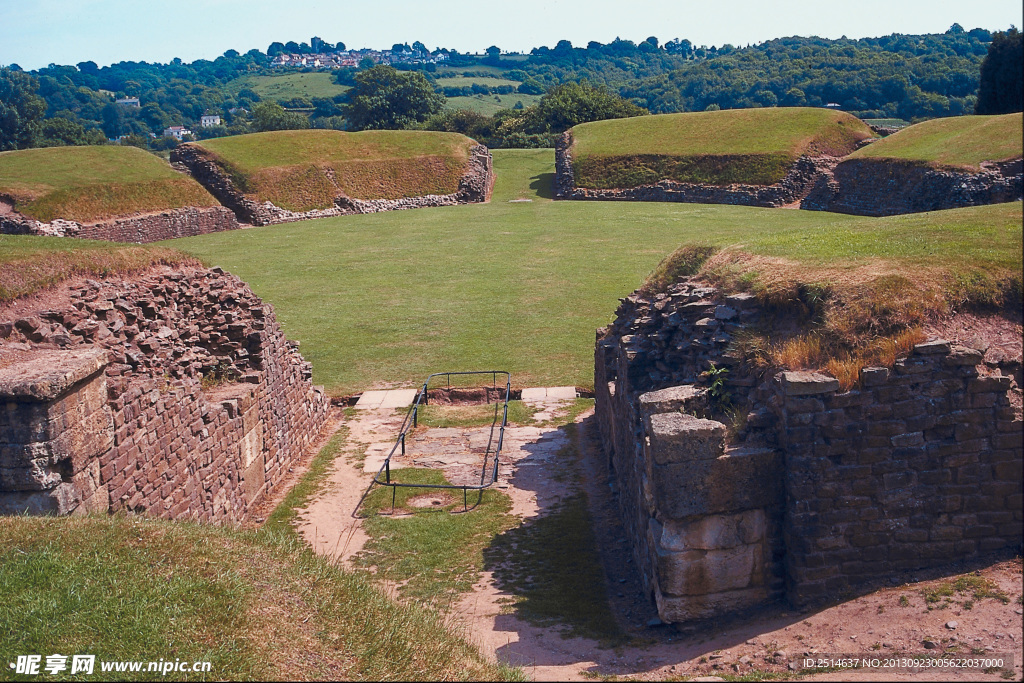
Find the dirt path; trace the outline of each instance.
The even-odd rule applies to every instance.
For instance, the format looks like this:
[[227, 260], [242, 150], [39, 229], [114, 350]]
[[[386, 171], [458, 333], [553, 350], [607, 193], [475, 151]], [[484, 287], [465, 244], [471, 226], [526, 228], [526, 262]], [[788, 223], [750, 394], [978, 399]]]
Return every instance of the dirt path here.
[[[534, 626], [501, 609], [508, 594], [499, 589], [491, 572], [485, 572], [453, 609], [456, 622], [487, 657], [519, 666], [534, 680], [590, 680], [599, 675], [651, 680], [681, 677], [732, 676], [769, 672], [796, 675], [805, 659], [837, 654], [870, 655], [884, 661], [887, 656], [955, 652], [985, 656], [1012, 655], [1012, 678], [1021, 681], [1022, 641], [1022, 579], [1020, 558], [981, 569], [980, 576], [1008, 598], [1006, 604], [994, 598], [972, 599], [970, 593], [943, 597], [928, 611], [923, 592], [950, 583], [941, 579], [896, 586], [823, 610], [796, 614], [779, 605], [740, 620], [681, 627], [660, 624], [636, 577], [596, 438], [591, 412], [579, 416], [580, 477], [566, 478], [563, 464], [554, 459], [569, 440], [565, 430], [552, 427], [508, 427], [497, 487], [512, 499], [512, 513], [526, 520], [543, 516], [579, 485], [588, 495], [612, 608], [635, 645], [606, 650], [590, 639], [563, 638], [559, 628]], [[348, 562], [367, 540], [353, 511], [399, 430], [402, 418], [394, 409], [364, 410], [345, 421], [350, 431], [345, 453], [336, 460], [325, 489], [302, 515], [299, 531], [317, 552]], [[395, 459], [394, 463], [442, 468], [451, 481], [480, 474], [476, 462], [465, 454], [484, 452], [489, 437], [487, 428], [421, 429], [411, 436], [408, 457]], [[1007, 669], [989, 671], [861, 669], [798, 676], [803, 680], [1005, 680]], [[533, 419], [543, 423], [566, 406], [556, 401], [547, 401]], [[927, 650], [925, 640], [937, 646]]]

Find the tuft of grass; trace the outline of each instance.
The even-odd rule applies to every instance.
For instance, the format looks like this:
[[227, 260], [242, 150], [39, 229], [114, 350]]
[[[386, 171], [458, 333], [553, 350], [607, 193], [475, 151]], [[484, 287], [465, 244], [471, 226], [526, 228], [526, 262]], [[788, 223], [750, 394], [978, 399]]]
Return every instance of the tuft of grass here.
[[998, 161], [1021, 158], [1024, 147], [1024, 120], [1019, 113], [990, 116], [966, 116], [932, 119], [905, 128], [851, 154], [850, 159], [881, 160], [895, 160], [934, 167], [978, 171], [982, 161]]
[[299, 211], [332, 207], [338, 195], [362, 199], [387, 199], [457, 192], [474, 141], [460, 134], [422, 131], [367, 131], [352, 133], [330, 130], [290, 130], [224, 137], [191, 144], [203, 150], [232, 177], [235, 183], [249, 196], [259, 201], [270, 201], [283, 208]]
[[685, 277], [692, 276], [699, 272], [710, 257], [717, 251], [714, 247], [703, 245], [683, 245], [664, 258], [646, 279], [639, 289], [641, 293], [648, 296], [664, 291], [672, 284]]
[[192, 178], [176, 171], [159, 157], [134, 147], [109, 146], [56, 147], [0, 152], [0, 194], [13, 198], [16, 210], [26, 216], [45, 222], [58, 218], [86, 223], [119, 216], [191, 206], [202, 207], [217, 206], [216, 200]]
[[321, 490], [329, 469], [333, 462], [344, 446], [349, 428], [342, 426], [312, 460], [307, 471], [298, 482], [294, 484], [285, 497], [267, 518], [261, 528], [265, 530], [278, 532], [298, 537], [294, 524], [302, 508], [306, 507], [317, 493]]
[[157, 265], [188, 266], [199, 266], [197, 259], [165, 246], [137, 246], [98, 241], [48, 237], [0, 235], [0, 303], [29, 295], [73, 277], [105, 277], [126, 275], [142, 271]]
[[922, 589], [921, 593], [930, 610], [941, 601], [945, 602], [938, 608], [944, 608], [950, 603], [952, 598], [969, 593], [972, 599], [967, 601], [971, 603], [972, 608], [974, 602], [988, 598], [995, 599], [1007, 605], [1010, 601], [1009, 596], [998, 588], [995, 582], [983, 576], [973, 574], [960, 576], [954, 579], [941, 582], [936, 585]]
[[[395, 512], [402, 516], [391, 516], [392, 488], [380, 486], [374, 488], [363, 502], [361, 512], [367, 516], [362, 525], [370, 539], [354, 560], [358, 566], [374, 568], [376, 578], [398, 583], [400, 595], [405, 599], [446, 609], [457, 596], [470, 590], [483, 567], [483, 551], [495, 536], [514, 525], [516, 519], [508, 514], [512, 506], [508, 496], [492, 489], [480, 494], [469, 492], [470, 511], [463, 513], [463, 491], [413, 488], [395, 488]], [[392, 480], [404, 483], [448, 484], [442, 472], [428, 469], [407, 468], [391, 471]], [[429, 496], [445, 501], [443, 505], [420, 508], [409, 504], [411, 499]]]
[[[358, 680], [520, 679], [522, 674], [487, 663], [475, 648], [451, 630], [439, 616], [415, 604], [399, 606], [377, 589], [366, 574], [347, 572], [320, 557], [292, 535], [123, 516], [61, 518], [0, 517], [0, 623], [4, 624], [4, 650], [9, 653], [95, 654], [99, 661], [177, 659], [212, 662], [212, 678], [239, 680], [345, 679]], [[108, 680], [138, 680], [139, 673], [103, 673]]]
[[733, 183], [769, 185], [782, 179], [793, 162], [802, 154], [825, 154], [842, 157], [852, 152], [860, 141], [875, 137], [867, 125], [846, 113], [816, 108], [766, 108], [658, 115], [601, 121], [578, 125], [572, 129], [574, 177], [578, 186], [590, 188], [622, 188], [654, 183], [663, 178], [686, 182], [725, 185]]

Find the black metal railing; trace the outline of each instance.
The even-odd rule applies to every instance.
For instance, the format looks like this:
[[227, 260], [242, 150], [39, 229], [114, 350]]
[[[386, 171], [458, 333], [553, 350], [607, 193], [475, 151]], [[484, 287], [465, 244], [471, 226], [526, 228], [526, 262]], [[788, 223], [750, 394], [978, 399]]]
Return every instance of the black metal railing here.
[[[468, 491], [479, 491], [481, 497], [483, 490], [493, 485], [497, 481], [501, 450], [503, 445], [504, 433], [508, 418], [508, 403], [510, 399], [510, 374], [505, 371], [490, 370], [434, 373], [428, 376], [403, 420], [400, 431], [392, 448], [375, 476], [363, 499], [375, 485], [392, 487], [392, 511], [394, 511], [398, 488], [458, 489], [462, 489], [464, 494], [464, 511], [468, 511]], [[397, 454], [406, 455], [406, 437], [409, 431], [417, 427], [420, 407], [428, 405], [431, 382], [439, 378], [445, 378], [446, 386], [450, 390], [452, 377], [483, 376], [488, 374], [492, 375], [492, 388], [497, 388], [496, 379], [498, 374], [503, 375], [505, 382], [505, 393], [500, 408], [501, 415], [500, 424], [498, 418], [499, 406], [495, 403], [495, 417], [492, 422], [487, 447], [485, 451], [481, 468], [479, 484], [439, 484], [405, 483], [392, 480], [391, 473], [391, 458]], [[489, 403], [491, 397], [485, 386], [484, 393]]]

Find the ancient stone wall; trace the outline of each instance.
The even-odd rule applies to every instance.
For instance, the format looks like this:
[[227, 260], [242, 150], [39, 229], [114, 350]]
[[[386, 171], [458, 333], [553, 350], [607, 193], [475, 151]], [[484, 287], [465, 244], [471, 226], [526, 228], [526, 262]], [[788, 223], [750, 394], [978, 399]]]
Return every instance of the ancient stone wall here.
[[933, 169], [910, 163], [901, 163], [894, 160], [864, 159], [846, 159], [831, 169], [825, 169], [803, 202], [800, 208], [872, 216], [883, 216], [1018, 201], [1022, 196], [1021, 161], [998, 164], [986, 164], [980, 173], [972, 173]]
[[237, 279], [216, 269], [164, 269], [130, 281], [89, 282], [68, 292], [67, 304], [0, 324], [0, 398], [7, 407], [7, 422], [0, 418], [0, 512], [133, 511], [174, 519], [192, 518], [210, 521], [240, 521], [280, 482], [290, 463], [307, 448], [324, 424], [328, 404], [322, 390], [310, 386], [310, 367], [283, 335], [270, 308]]
[[237, 220], [229, 209], [220, 206], [203, 208], [189, 207], [83, 224], [78, 222], [56, 219], [48, 223], [38, 221], [13, 213], [0, 214], [0, 234], [18, 234], [72, 237], [120, 242], [145, 243], [235, 229], [239, 227]]
[[195, 179], [225, 206], [234, 211], [240, 221], [255, 225], [266, 225], [333, 216], [372, 213], [385, 211], [455, 205], [488, 201], [493, 185], [492, 155], [484, 145], [477, 145], [471, 149], [466, 171], [460, 180], [459, 189], [454, 193], [443, 195], [428, 195], [391, 200], [387, 199], [366, 200], [344, 196], [340, 189], [332, 207], [301, 212], [296, 212], [281, 208], [268, 201], [261, 203], [246, 197], [230, 177], [199, 147], [192, 145], [181, 145], [171, 152], [171, 161], [190, 171]]
[[666, 179], [654, 184], [618, 189], [589, 189], [576, 186], [572, 164], [571, 150], [572, 140], [571, 133], [567, 131], [556, 142], [556, 175], [555, 180], [556, 198], [582, 200], [606, 200], [676, 202], [722, 204], [767, 207], [779, 207], [799, 201], [809, 192], [825, 169], [829, 169], [839, 161], [835, 158], [802, 156], [793, 165], [782, 180], [776, 184], [765, 186], [738, 184], [719, 186], [685, 183]]
[[[598, 332], [595, 357], [596, 417], [637, 566], [665, 621], [683, 621], [729, 613], [784, 596], [797, 605], [837, 598], [899, 572], [931, 567], [997, 550], [1019, 547], [1023, 530], [1021, 497], [1022, 423], [1008, 403], [1011, 376], [990, 373], [980, 352], [939, 341], [920, 345], [893, 369], [865, 368], [858, 391], [839, 392], [837, 380], [813, 373], [783, 372], [761, 376], [739, 362], [728, 349], [748, 325], [765, 324], [755, 300], [748, 295], [721, 296], [712, 288], [684, 282], [652, 298], [635, 294], [623, 299], [614, 324]], [[723, 374], [707, 374], [713, 368], [729, 370]]]

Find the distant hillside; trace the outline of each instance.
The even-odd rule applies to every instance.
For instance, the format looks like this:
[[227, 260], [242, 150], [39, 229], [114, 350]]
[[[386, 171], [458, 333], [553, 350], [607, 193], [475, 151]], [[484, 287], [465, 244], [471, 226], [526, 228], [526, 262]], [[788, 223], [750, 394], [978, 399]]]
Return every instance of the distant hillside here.
[[736, 184], [769, 185], [781, 180], [793, 163], [802, 155], [844, 156], [855, 150], [860, 141], [873, 137], [871, 130], [861, 121], [845, 113], [824, 109], [800, 108], [771, 108], [660, 115], [601, 121], [579, 125], [572, 129], [573, 144], [571, 150], [575, 180], [577, 187], [596, 189], [637, 187], [664, 179], [714, 185]]
[[259, 201], [270, 201], [279, 207], [294, 211], [329, 208], [340, 191], [349, 197], [361, 199], [389, 199], [456, 192], [468, 162], [470, 149], [477, 143], [463, 135], [420, 131], [369, 131], [351, 133], [329, 130], [302, 130], [269, 132], [223, 138], [192, 144], [207, 152], [249, 198]]
[[867, 159], [896, 159], [927, 164], [934, 167], [979, 170], [982, 161], [999, 161], [1020, 158], [1024, 152], [1023, 118], [1021, 113], [994, 116], [970, 116], [929, 120], [906, 128], [853, 153], [850, 158]]
[[89, 146], [33, 149], [0, 153], [0, 193], [14, 200], [15, 210], [24, 215], [45, 222], [58, 218], [86, 223], [119, 216], [191, 206], [199, 207], [216, 206], [217, 202], [209, 193], [190, 177], [174, 170], [163, 160], [143, 150], [126, 146]]

